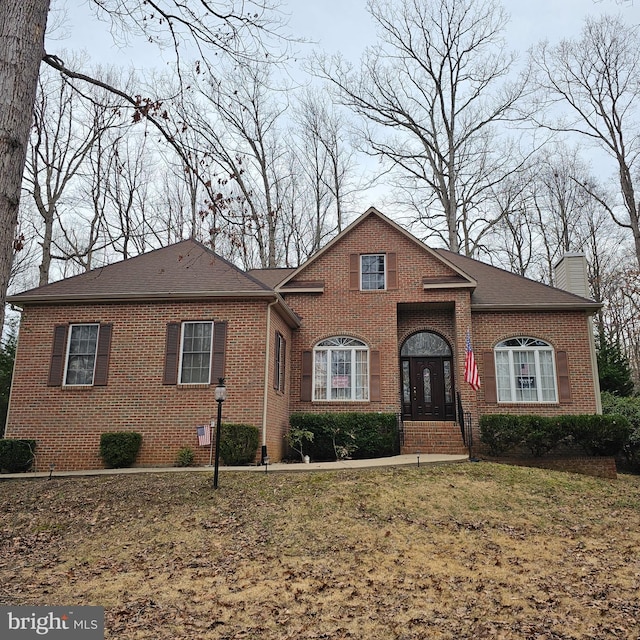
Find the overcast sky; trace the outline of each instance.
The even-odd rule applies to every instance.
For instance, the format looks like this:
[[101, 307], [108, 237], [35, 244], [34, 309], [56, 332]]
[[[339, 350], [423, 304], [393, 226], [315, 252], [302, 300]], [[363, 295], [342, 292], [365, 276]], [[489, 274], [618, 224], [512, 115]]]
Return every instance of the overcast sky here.
[[[64, 12], [68, 16], [64, 28], [54, 29], [46, 45], [48, 53], [58, 53], [63, 48], [69, 51], [86, 51], [90, 57], [90, 65], [102, 64], [113, 65], [127, 69], [134, 67], [144, 77], [144, 69], [155, 66], [161, 70], [174, 62], [170, 52], [159, 53], [157, 46], [140, 39], [132, 41], [127, 45], [115, 44], [109, 30], [109, 22], [98, 22], [91, 8], [91, 0], [52, 0], [53, 9], [49, 21], [49, 30]], [[554, 44], [563, 38], [572, 38], [579, 35], [585, 16], [597, 17], [604, 13], [620, 13], [629, 24], [640, 24], [640, 0], [502, 0], [512, 18], [506, 36], [511, 48], [519, 53], [523, 62], [529, 47], [545, 39]], [[339, 52], [356, 63], [366, 47], [375, 43], [375, 27], [366, 9], [366, 0], [285, 0], [289, 9], [289, 26], [292, 36], [315, 43], [299, 47], [301, 59], [316, 46], [331, 54]], [[382, 185], [362, 194], [361, 210], [371, 205], [381, 205], [386, 191]], [[592, 163], [600, 164], [603, 159], [591, 148], [586, 155]], [[602, 173], [609, 174], [612, 169], [607, 160], [601, 166]], [[367, 164], [364, 157], [360, 162]]]
[[[640, 0], [509, 0], [503, 3], [512, 17], [507, 35], [511, 47], [524, 54], [529, 46], [545, 38], [554, 43], [564, 37], [573, 37], [579, 33], [584, 17], [588, 15], [598, 16], [603, 13], [621, 13], [629, 23], [640, 24]], [[366, 8], [366, 0], [285, 0], [290, 16], [289, 22], [292, 35], [315, 42], [328, 53], [341, 52], [350, 59], [357, 61], [364, 48], [375, 39], [375, 29]], [[116, 46], [110, 34], [108, 22], [97, 22], [90, 8], [91, 0], [52, 0], [54, 11], [49, 22], [50, 27], [55, 23], [55, 10], [66, 7], [68, 19], [66, 30], [69, 38], [49, 40], [47, 47], [49, 54], [62, 47], [71, 50], [86, 50], [94, 62], [106, 62], [128, 67], [132, 65], [138, 68], [159, 62], [157, 48], [140, 40], [132, 42], [129, 46]], [[301, 47], [302, 54], [313, 46]], [[54, 35], [62, 36], [59, 29]]]

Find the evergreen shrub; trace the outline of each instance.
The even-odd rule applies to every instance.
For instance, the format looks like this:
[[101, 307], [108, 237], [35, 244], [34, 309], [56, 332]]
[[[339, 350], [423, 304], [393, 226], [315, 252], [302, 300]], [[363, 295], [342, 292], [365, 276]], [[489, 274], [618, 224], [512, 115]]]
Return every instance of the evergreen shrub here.
[[220, 450], [220, 455], [225, 465], [232, 466], [249, 464], [255, 462], [259, 441], [259, 429], [255, 426], [247, 424], [223, 423], [221, 427]]
[[141, 446], [142, 438], [141, 433], [124, 431], [122, 432], [111, 432], [101, 434], [100, 445], [100, 455], [107, 467], [114, 468], [121, 468], [131, 466], [135, 460]]
[[17, 473], [29, 471], [35, 459], [34, 452], [36, 445], [36, 440], [30, 439], [0, 439], [0, 470], [12, 473]]
[[356, 459], [378, 458], [396, 455], [399, 450], [397, 416], [391, 413], [357, 412], [335, 412], [313, 413], [299, 412], [291, 414], [290, 421], [291, 427], [313, 433], [313, 439], [306, 447], [311, 458], [318, 461], [341, 459], [348, 457]]

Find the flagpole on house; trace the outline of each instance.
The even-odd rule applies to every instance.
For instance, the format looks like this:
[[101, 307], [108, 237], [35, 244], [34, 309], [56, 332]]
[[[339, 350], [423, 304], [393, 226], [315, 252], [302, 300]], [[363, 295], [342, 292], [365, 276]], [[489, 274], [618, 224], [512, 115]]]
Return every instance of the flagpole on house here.
[[[477, 364], [473, 351], [469, 328], [466, 333], [465, 348], [465, 366], [464, 375], [465, 381], [470, 385], [474, 392], [477, 392], [481, 385]], [[478, 461], [473, 456], [472, 450], [473, 446], [473, 436], [472, 429], [471, 412], [466, 412], [463, 420], [466, 426], [469, 455], [469, 461]]]

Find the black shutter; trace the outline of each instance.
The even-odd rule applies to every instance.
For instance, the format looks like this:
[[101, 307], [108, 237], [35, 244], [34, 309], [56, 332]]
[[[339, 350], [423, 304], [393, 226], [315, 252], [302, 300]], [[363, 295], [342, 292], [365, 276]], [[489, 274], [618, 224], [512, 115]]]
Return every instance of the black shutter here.
[[112, 330], [112, 324], [100, 324], [99, 331], [96, 358], [96, 362], [94, 378], [94, 386], [107, 386], [108, 370]]
[[180, 339], [180, 323], [167, 323], [165, 350], [165, 358], [163, 384], [169, 385], [173, 385], [177, 384], [178, 370], [179, 341]]
[[217, 385], [219, 379], [225, 377], [225, 367], [226, 345], [227, 327], [228, 323], [224, 320], [219, 322], [214, 322], [213, 333], [214, 331], [213, 340], [211, 372], [211, 383]]
[[64, 360], [68, 325], [57, 325], [54, 329], [54, 334], [50, 364], [50, 369], [48, 381], [48, 386], [61, 386], [64, 368]]

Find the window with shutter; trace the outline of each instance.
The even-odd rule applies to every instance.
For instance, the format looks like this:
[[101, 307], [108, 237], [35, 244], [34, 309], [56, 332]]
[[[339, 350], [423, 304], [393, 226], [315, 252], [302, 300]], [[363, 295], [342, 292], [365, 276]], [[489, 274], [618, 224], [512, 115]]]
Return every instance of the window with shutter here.
[[88, 323], [77, 324], [59, 325], [54, 328], [54, 337], [48, 382], [48, 386], [106, 386], [107, 382], [112, 332], [112, 324]]
[[227, 326], [227, 321], [214, 322], [210, 321], [185, 321], [181, 323], [168, 323], [166, 332], [165, 357], [163, 383], [169, 385], [198, 385], [217, 384], [218, 380], [225, 377], [225, 357]]
[[556, 382], [556, 375], [554, 353], [551, 345], [540, 339], [523, 336], [505, 340], [499, 343], [494, 350], [495, 360], [495, 384], [498, 402], [513, 403], [553, 403], [558, 402], [558, 390]]

